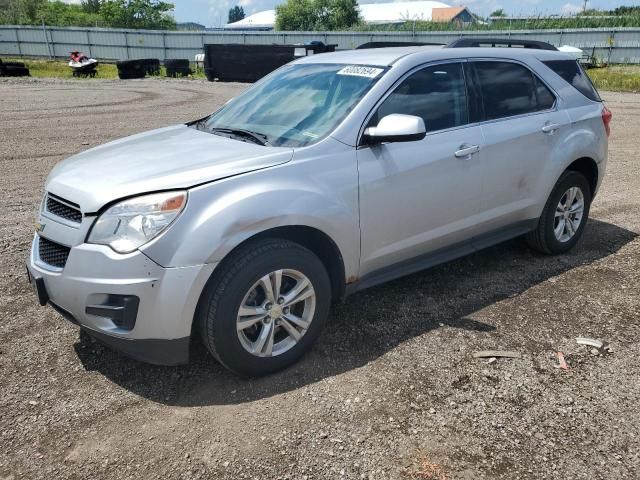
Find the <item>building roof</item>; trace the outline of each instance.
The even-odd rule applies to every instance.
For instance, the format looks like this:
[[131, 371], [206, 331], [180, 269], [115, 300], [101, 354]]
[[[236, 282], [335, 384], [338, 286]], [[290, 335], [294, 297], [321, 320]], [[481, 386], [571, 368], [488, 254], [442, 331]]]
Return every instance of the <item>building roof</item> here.
[[433, 8], [432, 13], [432, 21], [437, 22], [450, 22], [461, 13], [466, 10], [466, 7], [460, 6], [456, 6], [452, 7]]
[[233, 23], [229, 23], [225, 25], [224, 29], [266, 29], [264, 28], [270, 29], [275, 26], [275, 10], [264, 10], [248, 16], [243, 19]]
[[[364, 22], [368, 24], [382, 24], [401, 23], [405, 21], [421, 20], [428, 21], [432, 20], [432, 12], [439, 10], [455, 10], [458, 12], [447, 20], [438, 20], [441, 21], [449, 21], [459, 13], [464, 10], [464, 7], [451, 7], [444, 3], [428, 0], [420, 0], [418, 1], [406, 1], [386, 3], [366, 4], [359, 5], [360, 9], [360, 14]], [[225, 25], [225, 29], [272, 29], [275, 25], [275, 10], [265, 10], [249, 16], [237, 22]]]

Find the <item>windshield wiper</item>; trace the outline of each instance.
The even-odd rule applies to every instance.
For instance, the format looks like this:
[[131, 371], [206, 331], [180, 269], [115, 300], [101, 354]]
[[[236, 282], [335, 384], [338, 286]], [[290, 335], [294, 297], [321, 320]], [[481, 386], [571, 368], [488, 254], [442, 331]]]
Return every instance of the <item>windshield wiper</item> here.
[[251, 139], [256, 143], [265, 146], [271, 146], [267, 139], [267, 136], [261, 133], [255, 132], [248, 130], [232, 128], [218, 128], [214, 127], [209, 129], [210, 132], [215, 134], [220, 133], [238, 136], [246, 138]]

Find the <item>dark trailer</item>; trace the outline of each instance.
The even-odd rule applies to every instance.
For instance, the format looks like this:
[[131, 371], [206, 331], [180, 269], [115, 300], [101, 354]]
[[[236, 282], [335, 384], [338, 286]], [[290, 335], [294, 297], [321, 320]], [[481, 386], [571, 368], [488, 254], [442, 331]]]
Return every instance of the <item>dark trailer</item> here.
[[222, 81], [255, 82], [278, 68], [300, 57], [316, 54], [335, 51], [336, 45], [325, 45], [320, 42], [312, 42], [302, 45], [294, 45], [274, 44], [270, 45], [256, 44], [204, 44], [205, 55], [204, 64], [205, 75], [209, 81], [218, 80]]

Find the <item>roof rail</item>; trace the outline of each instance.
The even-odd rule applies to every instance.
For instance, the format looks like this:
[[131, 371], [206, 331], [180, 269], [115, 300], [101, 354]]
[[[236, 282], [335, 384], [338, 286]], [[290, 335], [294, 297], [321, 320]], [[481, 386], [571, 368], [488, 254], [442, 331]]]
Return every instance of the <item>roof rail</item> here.
[[557, 48], [549, 43], [535, 40], [529, 40], [505, 38], [464, 37], [462, 37], [448, 44], [446, 48], [484, 47], [507, 47], [524, 48], [544, 50], [557, 50]]
[[372, 42], [368, 42], [360, 45], [355, 49], [370, 49], [392, 47], [424, 46], [441, 46], [446, 44], [440, 43], [417, 42], [391, 41], [376, 41]]

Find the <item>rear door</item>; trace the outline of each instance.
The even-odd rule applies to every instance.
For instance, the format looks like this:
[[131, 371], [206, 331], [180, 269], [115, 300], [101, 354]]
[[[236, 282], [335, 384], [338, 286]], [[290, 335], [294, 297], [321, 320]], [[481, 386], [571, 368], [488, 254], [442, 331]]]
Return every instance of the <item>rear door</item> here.
[[475, 95], [479, 98], [479, 113], [484, 140], [484, 145], [480, 156], [483, 167], [483, 185], [482, 213], [478, 229], [479, 235], [506, 227], [520, 226], [527, 228], [527, 221], [538, 215], [539, 193], [545, 167], [552, 159], [554, 148], [562, 134], [568, 130], [569, 120], [566, 112], [557, 110], [557, 98], [551, 89], [527, 67], [519, 63], [506, 60], [479, 60], [468, 62], [468, 76], [473, 79]]

